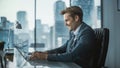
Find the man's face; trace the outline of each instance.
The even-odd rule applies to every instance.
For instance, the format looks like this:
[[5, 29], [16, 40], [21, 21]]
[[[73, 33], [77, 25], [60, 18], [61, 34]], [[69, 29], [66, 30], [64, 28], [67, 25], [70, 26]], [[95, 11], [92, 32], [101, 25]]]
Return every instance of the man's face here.
[[65, 24], [68, 28], [70, 30], [75, 30], [76, 26], [76, 22], [75, 19], [72, 18], [69, 13], [65, 13], [63, 16], [64, 18]]

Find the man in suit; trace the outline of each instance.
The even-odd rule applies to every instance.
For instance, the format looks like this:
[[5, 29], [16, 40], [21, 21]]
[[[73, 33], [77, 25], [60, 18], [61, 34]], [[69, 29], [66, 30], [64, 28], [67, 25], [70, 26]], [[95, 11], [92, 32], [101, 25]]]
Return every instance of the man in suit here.
[[91, 67], [90, 66], [89, 62], [90, 63], [91, 56], [92, 58], [93, 51], [95, 48], [95, 35], [93, 29], [89, 26], [83, 22], [83, 13], [81, 8], [76, 6], [72, 6], [70, 7], [69, 7], [62, 11], [61, 14], [63, 15], [64, 19], [66, 25], [70, 31], [70, 37], [64, 45], [58, 48], [44, 52], [34, 52], [30, 58], [32, 60], [38, 59], [41, 60], [55, 61], [64, 62], [74, 62], [82, 67], [87, 68]]

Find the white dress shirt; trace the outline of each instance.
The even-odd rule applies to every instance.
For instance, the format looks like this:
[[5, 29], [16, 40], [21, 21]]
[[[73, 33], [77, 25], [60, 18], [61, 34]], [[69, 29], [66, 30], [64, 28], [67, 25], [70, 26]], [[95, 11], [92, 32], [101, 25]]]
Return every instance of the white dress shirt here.
[[74, 40], [78, 39], [77, 38], [77, 35], [79, 31], [79, 29], [80, 29], [82, 24], [80, 24], [74, 32], [73, 30], [73, 32], [75, 36]]

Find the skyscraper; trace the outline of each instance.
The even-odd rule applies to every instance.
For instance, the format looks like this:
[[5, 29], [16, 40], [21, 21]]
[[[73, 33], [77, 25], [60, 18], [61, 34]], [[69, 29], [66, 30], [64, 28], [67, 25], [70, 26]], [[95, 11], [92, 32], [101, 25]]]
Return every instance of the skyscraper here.
[[[83, 12], [83, 21], [85, 21], [88, 25], [92, 26], [93, 22], [92, 15], [94, 7], [94, 0], [71, 0], [71, 5], [74, 6], [72, 5], [77, 6], [78, 6], [82, 8]], [[95, 15], [95, 14], [94, 13], [94, 15]]]
[[[16, 34], [17, 37], [19, 37], [15, 40], [18, 41], [16, 46], [21, 47], [21, 49], [26, 50], [24, 51], [28, 52], [29, 45], [30, 41], [29, 43], [30, 38], [30, 34], [27, 32], [29, 32], [28, 28], [27, 15], [26, 11], [18, 11], [17, 14], [17, 21], [21, 24], [22, 28], [23, 29], [17, 29], [15, 30]], [[16, 54], [17, 59], [16, 57], [17, 65], [19, 68], [22, 64], [22, 62], [26, 61], [22, 58], [20, 57], [22, 57], [17, 51], [15, 52]], [[19, 44], [20, 43], [22, 44]]]
[[100, 20], [101, 20], [101, 6], [97, 6], [97, 19]]
[[66, 27], [65, 26], [64, 22], [63, 17], [60, 13], [62, 10], [66, 8], [65, 2], [64, 2], [61, 0], [57, 0], [54, 5], [55, 7], [54, 8], [54, 12], [55, 24], [54, 28], [55, 34], [55, 45], [58, 45], [55, 47], [61, 46], [64, 42], [65, 44], [65, 40], [66, 40], [68, 35], [68, 31]]
[[5, 43], [5, 47], [3, 48], [13, 48], [13, 44], [14, 38], [13, 40], [14, 36], [14, 30], [10, 27], [13, 27], [15, 25], [8, 20], [7, 19], [6, 17], [0, 17], [1, 18], [0, 25], [1, 23], [0, 28], [0, 40], [3, 40]]
[[6, 28], [7, 18], [5, 17], [0, 17], [0, 29], [5, 29]]
[[22, 26], [22, 30], [24, 30], [24, 32], [28, 32], [28, 26], [27, 15], [26, 11], [18, 11], [17, 14], [17, 20]]
[[42, 23], [41, 25], [41, 21], [42, 20], [38, 19], [36, 21], [36, 43], [41, 43], [41, 37], [43, 32]]
[[53, 45], [54, 41], [53, 43], [54, 37], [53, 39], [54, 35], [52, 34], [54, 34], [53, 30], [53, 26], [51, 26], [50, 29], [50, 49], [54, 48], [54, 43]]

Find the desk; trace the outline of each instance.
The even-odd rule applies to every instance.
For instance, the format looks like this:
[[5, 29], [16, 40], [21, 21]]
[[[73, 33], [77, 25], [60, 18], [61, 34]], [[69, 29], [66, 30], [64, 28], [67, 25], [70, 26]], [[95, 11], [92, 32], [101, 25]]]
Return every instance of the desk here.
[[44, 61], [40, 60], [42, 61], [35, 60], [37, 61], [27, 61], [23, 58], [24, 57], [20, 55], [19, 52], [18, 53], [16, 49], [14, 49], [14, 58], [13, 62], [9, 61], [7, 61], [7, 63], [6, 68], [82, 68], [80, 67], [76, 64], [75, 63], [63, 62], [53, 62], [42, 60]]
[[74, 63], [64, 62], [57, 62], [43, 61], [29, 61], [31, 62], [27, 62], [23, 65], [27, 65], [28, 66], [23, 66], [23, 68], [36, 68], [34, 67], [39, 68], [82, 68], [80, 67]]
[[[42, 61], [27, 61], [22, 57], [24, 56], [21, 56], [16, 50], [13, 52], [16, 52], [16, 54], [14, 54], [14, 61], [12, 62], [8, 62], [7, 64], [7, 68], [82, 68], [80, 67], [74, 63], [65, 62], [67, 63], [63, 62], [53, 62], [42, 60], [44, 61], [40, 60]], [[18, 56], [18, 54], [19, 54], [19, 55]]]
[[82, 68], [80, 67], [74, 63], [64, 62], [56, 62], [44, 61], [32, 61], [30, 63], [32, 66], [41, 67], [45, 68], [43, 67], [48, 68]]
[[22, 62], [20, 65], [20, 66], [15, 65], [15, 66], [13, 65], [17, 63], [16, 62], [14, 63], [15, 62], [11, 63], [7, 63], [10, 65], [6, 67], [9, 68], [82, 68], [80, 67], [74, 63], [70, 63], [60, 62], [52, 62], [48, 61], [50, 62], [46, 61], [28, 61], [30, 62], [24, 61], [26, 62]]

